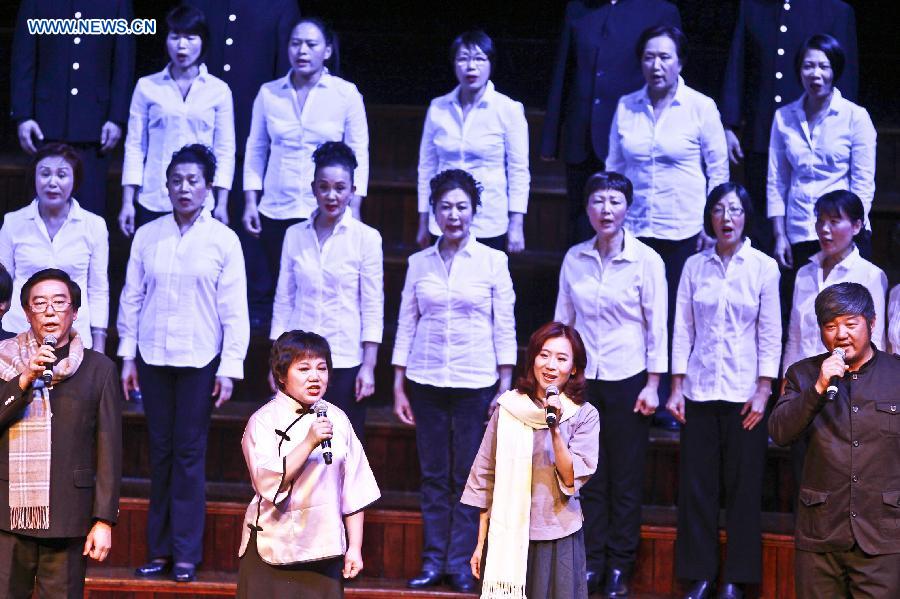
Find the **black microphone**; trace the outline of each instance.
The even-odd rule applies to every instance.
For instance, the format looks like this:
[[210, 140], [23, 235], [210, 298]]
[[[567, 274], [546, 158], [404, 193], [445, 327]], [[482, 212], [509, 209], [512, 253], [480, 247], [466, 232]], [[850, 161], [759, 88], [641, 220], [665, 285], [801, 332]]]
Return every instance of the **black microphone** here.
[[[45, 387], [49, 387], [51, 383], [52, 379], [52, 364], [45, 364], [43, 374], [42, 372], [42, 377]], [[45, 337], [43, 341], [43, 345], [48, 345], [55, 348], [57, 341], [57, 339], [55, 335], [50, 334]]]
[[[546, 413], [545, 418], [548, 427], [556, 426], [558, 419], [557, 415], [551, 406], [547, 405], [545, 409]], [[551, 397], [559, 395], [559, 389], [554, 385], [549, 385], [546, 389], [546, 400], [549, 400]]]
[[[829, 384], [826, 390], [826, 401], [833, 401], [836, 397], [838, 393], [838, 382], [842, 377], [836, 375], [831, 377]], [[845, 352], [842, 348], [838, 347], [833, 350], [832, 355], [840, 356], [841, 360], [844, 360], [845, 356]]]
[[[331, 450], [331, 443], [330, 439], [324, 439], [321, 443], [321, 447], [323, 451], [323, 456], [325, 464], [328, 465], [332, 464], [332, 460], [333, 458]], [[318, 401], [315, 406], [316, 418], [327, 417], [327, 409], [324, 402]]]

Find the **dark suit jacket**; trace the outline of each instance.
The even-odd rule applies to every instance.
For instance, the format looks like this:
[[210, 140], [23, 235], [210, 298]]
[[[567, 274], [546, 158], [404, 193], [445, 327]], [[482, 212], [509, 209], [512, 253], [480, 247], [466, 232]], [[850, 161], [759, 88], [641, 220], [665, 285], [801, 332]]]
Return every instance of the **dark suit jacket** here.
[[[98, 18], [133, 18], [132, 0], [23, 0], [19, 10], [14, 36], [11, 66], [11, 117], [16, 123], [33, 118], [40, 126], [47, 140], [100, 143], [101, 129], [106, 120], [114, 122], [125, 128], [134, 80], [135, 41], [133, 35], [30, 35], [25, 20], [32, 18], [73, 18], [76, 11], [81, 12], [83, 19]], [[80, 38], [79, 44], [73, 43], [76, 37]], [[72, 67], [78, 62], [78, 70]]]
[[[243, 156], [249, 132], [253, 102], [262, 84], [285, 75], [289, 68], [287, 50], [290, 33], [300, 16], [297, 0], [189, 0], [188, 4], [194, 5], [205, 13], [210, 31], [210, 42], [205, 61], [210, 72], [225, 81], [231, 89], [234, 103], [237, 155]], [[231, 39], [232, 44], [226, 44], [226, 39]], [[230, 18], [231, 14], [235, 16], [234, 22]], [[223, 70], [227, 63], [229, 71]]]
[[785, 393], [777, 403], [769, 419], [769, 432], [776, 444], [787, 445], [807, 434], [809, 442], [804, 464], [796, 516], [796, 545], [798, 549], [816, 552], [847, 551], [856, 543], [866, 553], [872, 555], [900, 553], [900, 358], [875, 350], [875, 357], [858, 371], [845, 376], [839, 384], [839, 396], [830, 403], [813, 387], [827, 353], [797, 362], [788, 369]]
[[[767, 153], [774, 112], [780, 107], [799, 98], [803, 91], [794, 67], [795, 55], [804, 41], [815, 33], [826, 33], [836, 38], [845, 50], [846, 58], [844, 73], [836, 85], [846, 99], [856, 101], [859, 72], [855, 15], [852, 7], [839, 0], [792, 0], [788, 11], [783, 10], [783, 0], [742, 0], [725, 76], [720, 107], [723, 123], [732, 128], [743, 126], [745, 150]], [[776, 104], [775, 95], [781, 96], [781, 102]], [[782, 79], [775, 78], [777, 71], [782, 73]], [[780, 32], [780, 26], [786, 26], [787, 32]], [[783, 55], [778, 54], [779, 47], [785, 51]]]
[[562, 132], [562, 158], [569, 163], [580, 163], [592, 154], [599, 160], [605, 160], [608, 152], [609, 130], [620, 97], [641, 87], [645, 82], [634, 50], [640, 34], [647, 28], [659, 25], [682, 26], [678, 9], [665, 0], [620, 0], [614, 6], [605, 1], [598, 7], [584, 0], [573, 0], [567, 5], [562, 29], [561, 38], [549, 94], [540, 145], [540, 155], [556, 157], [559, 153], [561, 128]]
[[[51, 440], [50, 529], [44, 530], [14, 531], [28, 536], [51, 538], [86, 536], [96, 519], [114, 524], [118, 517], [122, 446], [121, 413], [124, 398], [115, 364], [103, 354], [85, 348], [83, 362], [75, 374], [55, 385], [50, 391], [52, 413]], [[9, 531], [9, 428], [20, 416], [32, 393], [30, 389], [24, 392], [19, 389], [17, 377], [7, 383], [0, 383], [0, 507], [0, 530]]]

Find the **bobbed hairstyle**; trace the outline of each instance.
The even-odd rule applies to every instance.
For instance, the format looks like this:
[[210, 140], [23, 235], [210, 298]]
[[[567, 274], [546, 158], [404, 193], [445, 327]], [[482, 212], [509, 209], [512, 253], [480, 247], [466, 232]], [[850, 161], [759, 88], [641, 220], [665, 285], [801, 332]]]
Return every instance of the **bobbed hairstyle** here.
[[453, 190], [458, 189], [464, 192], [470, 200], [473, 214], [477, 213], [478, 208], [481, 204], [480, 196], [483, 188], [470, 173], [460, 169], [448, 169], [437, 174], [430, 180], [430, 191], [429, 201], [434, 213], [438, 203], [446, 194]]
[[840, 316], [862, 315], [871, 329], [876, 315], [872, 295], [866, 287], [858, 283], [848, 282], [841, 282], [827, 287], [817, 295], [814, 305], [818, 323], [820, 327]]
[[8, 270], [0, 263], [0, 303], [7, 303], [11, 301], [13, 289], [13, 280]]
[[746, 239], [748, 232], [752, 229], [755, 217], [750, 195], [746, 188], [737, 183], [731, 182], [726, 182], [716, 186], [710, 193], [707, 199], [703, 214], [704, 232], [711, 237], [716, 237], [712, 225], [712, 211], [715, 207], [724, 197], [730, 193], [734, 193], [739, 199], [744, 212], [744, 225], [741, 238]]
[[326, 45], [332, 47], [332, 52], [330, 58], [324, 62], [332, 75], [340, 76], [340, 66], [338, 37], [332, 28], [321, 18], [314, 16], [308, 16], [299, 18], [292, 26], [291, 32], [300, 25], [306, 23], [311, 24], [318, 28], [322, 35]]
[[837, 217], [845, 216], [853, 222], [864, 222], [865, 214], [863, 205], [861, 199], [854, 193], [848, 190], [834, 190], [819, 197], [814, 206], [814, 211], [817, 217], [823, 215]]
[[67, 144], [59, 142], [49, 142], [39, 147], [37, 151], [32, 158], [31, 163], [32, 178], [31, 183], [33, 186], [37, 173], [37, 168], [39, 163], [46, 158], [51, 157], [59, 157], [66, 161], [72, 169], [73, 183], [73, 194], [77, 191], [83, 180], [83, 164], [77, 152], [74, 148]]
[[320, 358], [325, 360], [330, 375], [332, 371], [332, 359], [330, 347], [325, 338], [315, 333], [299, 330], [283, 332], [274, 343], [270, 352], [269, 365], [277, 387], [280, 391], [285, 391], [285, 382], [291, 365], [298, 360], [310, 358]]
[[627, 177], [619, 173], [611, 171], [602, 171], [596, 173], [589, 178], [585, 184], [583, 197], [586, 204], [591, 195], [599, 191], [612, 190], [623, 194], [629, 208], [633, 201], [633, 184]]
[[563, 337], [569, 341], [573, 350], [572, 360], [575, 371], [560, 391], [565, 393], [575, 404], [582, 404], [585, 399], [586, 380], [585, 375], [587, 360], [585, 347], [580, 335], [574, 328], [559, 322], [549, 322], [537, 329], [530, 337], [527, 348], [525, 366], [515, 385], [516, 390], [536, 400], [539, 387], [534, 374], [534, 363], [544, 344], [548, 339]]
[[198, 35], [201, 40], [201, 49], [197, 63], [203, 63], [207, 54], [209, 38], [209, 30], [205, 14], [199, 8], [183, 4], [172, 8], [166, 15], [166, 21], [169, 33], [185, 35]]
[[63, 283], [67, 286], [69, 293], [72, 307], [77, 310], [81, 305], [81, 290], [78, 284], [63, 270], [54, 268], [48, 268], [36, 272], [26, 280], [20, 292], [20, 302], [24, 310], [27, 312], [32, 288], [39, 283], [44, 281], [53, 280], [59, 281]]
[[358, 162], [352, 149], [346, 143], [339, 141], [330, 141], [322, 144], [314, 151], [312, 156], [315, 166], [316, 175], [320, 169], [333, 166], [338, 166], [344, 168], [349, 174], [352, 183], [354, 176], [354, 170], [358, 167]]
[[795, 73], [799, 81], [802, 80], [801, 76], [802, 66], [806, 55], [809, 50], [818, 50], [824, 53], [830, 63], [833, 74], [832, 85], [836, 85], [842, 76], [845, 67], [846, 55], [844, 50], [838, 40], [831, 36], [826, 34], [815, 34], [805, 40], [799, 48], [794, 58]]
[[658, 37], [668, 37], [673, 41], [679, 61], [683, 65], [687, 62], [688, 46], [688, 40], [684, 33], [677, 27], [665, 25], [661, 25], [645, 29], [641, 34], [635, 47], [635, 53], [639, 62], [642, 61], [646, 45], [652, 39]]
[[450, 49], [450, 56], [451, 64], [455, 64], [457, 54], [461, 48], [466, 48], [477, 47], [485, 54], [493, 66], [495, 55], [495, 48], [492, 40], [483, 30], [477, 29], [473, 29], [465, 32], [456, 37], [451, 44]]
[[166, 169], [166, 178], [168, 180], [174, 167], [180, 164], [197, 164], [202, 168], [205, 180], [207, 185], [211, 185], [216, 173], [216, 159], [211, 149], [207, 145], [196, 143], [198, 144], [189, 144], [174, 152], [171, 160]]

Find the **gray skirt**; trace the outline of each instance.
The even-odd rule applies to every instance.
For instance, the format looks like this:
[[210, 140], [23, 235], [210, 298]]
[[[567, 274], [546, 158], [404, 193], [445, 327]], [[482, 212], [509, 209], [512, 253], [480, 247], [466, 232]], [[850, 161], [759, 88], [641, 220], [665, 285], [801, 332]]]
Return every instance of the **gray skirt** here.
[[584, 537], [583, 529], [560, 539], [545, 541], [529, 541], [526, 585], [525, 592], [528, 599], [587, 599], [586, 568]]

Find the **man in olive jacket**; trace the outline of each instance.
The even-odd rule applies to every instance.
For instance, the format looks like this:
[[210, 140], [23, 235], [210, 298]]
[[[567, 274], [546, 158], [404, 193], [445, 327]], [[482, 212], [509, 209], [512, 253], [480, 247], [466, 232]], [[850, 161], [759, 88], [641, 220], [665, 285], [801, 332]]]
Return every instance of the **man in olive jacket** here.
[[[877, 350], [869, 338], [876, 313], [871, 295], [863, 285], [845, 282], [830, 286], [821, 292], [814, 303], [824, 345], [830, 352], [799, 361], [787, 369], [786, 388], [769, 419], [769, 432], [776, 443], [786, 446], [808, 432], [809, 443], [802, 474], [796, 518], [796, 591], [798, 599], [832, 597], [897, 597], [900, 592], [900, 358]], [[836, 382], [836, 395], [828, 387]], [[844, 351], [843, 359], [836, 351], [836, 347]]]

